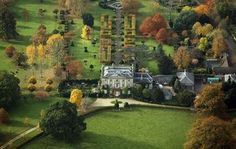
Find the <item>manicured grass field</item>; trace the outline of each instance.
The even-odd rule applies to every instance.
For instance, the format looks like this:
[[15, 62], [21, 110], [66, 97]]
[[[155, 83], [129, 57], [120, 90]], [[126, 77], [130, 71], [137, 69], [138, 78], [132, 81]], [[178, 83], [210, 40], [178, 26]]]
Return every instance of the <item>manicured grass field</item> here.
[[182, 149], [184, 143], [186, 139], [186, 135], [187, 131], [191, 128], [192, 123], [194, 120], [194, 114], [189, 112], [184, 111], [164, 109], [152, 108], [140, 107], [136, 107], [131, 111], [127, 111], [115, 112], [111, 110], [102, 111], [86, 119], [87, 125], [87, 130], [83, 133], [79, 139], [75, 139], [73, 143], [65, 143], [61, 141], [56, 141], [50, 136], [44, 137], [34, 141], [22, 148], [29, 149], [38, 149], [42, 148], [59, 149], [57, 148], [76, 149], [80, 148], [83, 149]]
[[27, 97], [29, 98], [23, 99], [20, 101], [13, 107], [11, 109], [9, 112], [9, 116], [10, 120], [9, 124], [5, 125], [4, 124], [0, 124], [0, 133], [1, 131], [4, 135], [4, 138], [0, 140], [0, 145], [5, 142], [13, 138], [23, 132], [37, 125], [38, 122], [40, 118], [40, 114], [41, 110], [45, 109], [51, 104], [60, 100], [63, 100], [63, 98], [55, 97], [51, 97], [44, 101], [39, 101], [34, 98], [33, 98]]

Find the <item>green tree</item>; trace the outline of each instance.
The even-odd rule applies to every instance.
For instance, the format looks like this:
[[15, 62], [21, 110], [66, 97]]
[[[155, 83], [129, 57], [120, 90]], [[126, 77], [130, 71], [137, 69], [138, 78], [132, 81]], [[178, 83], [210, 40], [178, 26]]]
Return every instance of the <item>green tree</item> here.
[[145, 88], [146, 89], [143, 89], [142, 93], [144, 98], [146, 99], [150, 99], [151, 95], [151, 93], [149, 89]]
[[15, 54], [13, 56], [13, 60], [16, 65], [19, 66], [25, 67], [27, 64], [26, 65], [27, 56], [22, 52], [15, 52]]
[[91, 13], [86, 13], [82, 15], [83, 23], [85, 25], [89, 25], [87, 26], [93, 27], [94, 25], [94, 18]]
[[138, 99], [142, 98], [142, 96], [143, 86], [139, 84], [135, 86], [132, 88], [132, 93], [135, 98], [140, 98]]
[[173, 27], [176, 32], [180, 33], [184, 30], [188, 30], [192, 28], [193, 24], [198, 20], [198, 15], [193, 11], [185, 11], [181, 12], [179, 16], [176, 19], [174, 23], [174, 26]]
[[233, 149], [236, 147], [233, 142], [234, 142], [232, 134], [232, 126], [231, 124], [213, 116], [211, 116], [206, 118], [197, 120], [193, 126], [189, 133], [188, 140], [184, 145], [184, 149]]
[[179, 92], [176, 97], [177, 100], [181, 105], [186, 106], [188, 107], [193, 105], [193, 102], [195, 98], [195, 94], [193, 94], [193, 93], [186, 90], [182, 90], [184, 91]]
[[160, 73], [161, 74], [166, 74], [164, 75], [171, 74], [173, 72], [174, 66], [173, 62], [171, 57], [166, 55], [163, 49], [163, 47], [161, 43], [157, 48], [156, 52], [155, 56], [156, 55], [157, 62], [157, 66]]
[[175, 92], [179, 92], [183, 90], [183, 87], [179, 80], [180, 79], [176, 79], [174, 83], [174, 84], [173, 88]]
[[161, 102], [165, 100], [164, 94], [162, 90], [159, 88], [154, 87], [151, 91], [151, 100], [155, 102]]
[[12, 12], [10, 12], [7, 8], [3, 8], [5, 9], [0, 10], [0, 35], [3, 39], [7, 40], [9, 39], [16, 38], [18, 34], [16, 31], [16, 21], [15, 17]]
[[216, 7], [218, 14], [222, 17], [220, 18], [232, 17], [234, 9], [232, 6], [233, 5], [225, 0], [221, 1], [223, 0], [220, 1], [218, 0], [218, 2], [216, 6]]
[[4, 107], [2, 108], [6, 109], [10, 108], [12, 104], [14, 104], [16, 101], [20, 99], [20, 93], [21, 95], [20, 89], [20, 85], [19, 87], [20, 80], [13, 75], [3, 71], [0, 71], [0, 107]]
[[44, 116], [43, 117], [40, 122], [40, 127], [46, 134], [50, 134], [54, 137], [58, 139], [62, 139], [67, 141], [74, 140], [74, 138], [78, 136], [82, 131], [86, 129], [86, 123], [84, 123], [84, 119], [80, 116], [78, 116], [77, 109], [75, 105], [69, 102], [64, 100], [51, 105], [46, 111]]

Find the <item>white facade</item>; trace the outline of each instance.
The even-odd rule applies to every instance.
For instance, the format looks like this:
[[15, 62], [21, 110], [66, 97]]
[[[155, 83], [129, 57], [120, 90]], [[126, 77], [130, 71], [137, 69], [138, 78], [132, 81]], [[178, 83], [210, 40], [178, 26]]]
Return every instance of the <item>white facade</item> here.
[[109, 88], [114, 89], [121, 89], [128, 88], [132, 87], [134, 82], [133, 79], [134, 72], [133, 71], [133, 66], [115, 66], [111, 65], [113, 66], [103, 66], [101, 72], [101, 81], [100, 79], [101, 86], [109, 86]]
[[118, 89], [122, 89], [127, 87], [129, 88], [133, 86], [133, 79], [121, 78], [105, 78], [101, 79], [101, 86], [106, 86], [106, 85], [110, 87], [111, 88]]

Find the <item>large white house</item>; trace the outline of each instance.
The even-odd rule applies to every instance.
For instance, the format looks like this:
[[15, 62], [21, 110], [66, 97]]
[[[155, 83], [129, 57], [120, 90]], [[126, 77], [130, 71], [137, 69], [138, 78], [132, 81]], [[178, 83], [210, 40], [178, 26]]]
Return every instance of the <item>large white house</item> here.
[[110, 90], [114, 95], [119, 96], [122, 90], [122, 89], [129, 88], [133, 87], [134, 79], [133, 80], [134, 74], [134, 70], [133, 66], [124, 66], [120, 65], [118, 66], [112, 65], [110, 66], [103, 66], [101, 69], [101, 73], [100, 86], [103, 87], [110, 87], [108, 88], [112, 90]]

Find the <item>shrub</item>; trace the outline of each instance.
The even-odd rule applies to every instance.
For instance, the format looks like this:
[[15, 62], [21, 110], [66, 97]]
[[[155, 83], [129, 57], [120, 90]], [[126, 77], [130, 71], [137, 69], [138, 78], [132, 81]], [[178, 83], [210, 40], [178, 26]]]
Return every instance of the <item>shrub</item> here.
[[176, 98], [180, 105], [187, 106], [188, 107], [193, 105], [193, 102], [195, 98], [195, 94], [193, 94], [193, 93], [186, 90], [183, 91], [178, 93], [176, 97]]
[[128, 102], [125, 102], [124, 105], [125, 110], [126, 109], [130, 109], [130, 106]]
[[44, 88], [45, 91], [50, 92], [52, 91], [53, 87], [50, 85], [46, 85]]
[[43, 91], [37, 91], [35, 94], [35, 98], [40, 101], [47, 99], [49, 96], [49, 94], [47, 92]]
[[36, 90], [36, 86], [32, 84], [29, 84], [27, 88], [30, 92], [34, 92]]
[[9, 58], [13, 57], [14, 54], [16, 50], [15, 47], [11, 46], [7, 46], [9, 47], [5, 48], [5, 52], [6, 54]]
[[5, 124], [9, 122], [9, 117], [8, 113], [4, 108], [0, 108], [0, 123], [1, 123]]
[[27, 56], [22, 52], [14, 52], [14, 54], [12, 58], [13, 58], [14, 63], [18, 66], [26, 67], [28, 65], [26, 64]]
[[114, 108], [115, 110], [119, 110], [119, 101], [117, 99], [114, 104]]
[[34, 84], [34, 86], [37, 82], [37, 81], [36, 77], [32, 76], [31, 76], [28, 81], [28, 83]]
[[151, 97], [151, 93], [150, 90], [145, 88], [146, 89], [143, 89], [142, 93], [144, 98], [147, 99], [149, 99]]
[[165, 98], [164, 94], [162, 90], [158, 88], [153, 88], [151, 91], [151, 97], [150, 97], [153, 102], [161, 102], [165, 100]]

